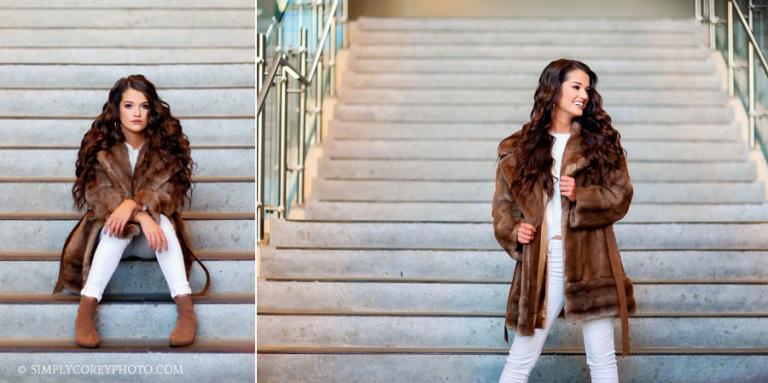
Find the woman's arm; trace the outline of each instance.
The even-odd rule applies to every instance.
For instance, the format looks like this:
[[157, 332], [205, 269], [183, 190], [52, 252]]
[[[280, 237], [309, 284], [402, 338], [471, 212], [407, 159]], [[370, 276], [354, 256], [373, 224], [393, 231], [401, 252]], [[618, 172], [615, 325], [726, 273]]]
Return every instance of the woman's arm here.
[[523, 246], [518, 240], [518, 231], [522, 217], [522, 213], [512, 197], [508, 186], [502, 174], [501, 165], [498, 165], [496, 172], [496, 186], [492, 201], [492, 211], [494, 234], [501, 247], [507, 252], [509, 256], [516, 260], [520, 260]]
[[169, 217], [171, 212], [176, 210], [177, 203], [174, 199], [176, 184], [172, 176], [170, 179], [162, 183], [159, 187], [155, 188], [148, 186], [141, 189], [135, 194], [134, 199], [138, 205], [138, 209], [144, 211], [149, 214], [156, 223], [160, 224], [160, 214], [164, 213]]
[[124, 202], [127, 198], [119, 189], [114, 187], [102, 165], [96, 160], [94, 167], [95, 178], [86, 185], [84, 196], [85, 200], [88, 206], [94, 210], [95, 216], [100, 218], [105, 219]]
[[593, 185], [576, 187], [576, 200], [571, 207], [569, 217], [569, 224], [571, 228], [580, 229], [592, 228], [610, 225], [624, 217], [629, 209], [633, 194], [633, 187], [627, 169], [626, 159], [622, 159], [621, 166], [608, 174], [607, 186]]

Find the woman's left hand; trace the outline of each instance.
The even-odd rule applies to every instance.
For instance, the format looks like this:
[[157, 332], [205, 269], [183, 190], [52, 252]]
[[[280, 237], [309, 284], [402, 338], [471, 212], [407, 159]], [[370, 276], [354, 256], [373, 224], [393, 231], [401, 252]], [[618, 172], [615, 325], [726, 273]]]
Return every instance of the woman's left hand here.
[[125, 199], [110, 215], [107, 219], [104, 225], [105, 234], [112, 236], [117, 236], [122, 232], [137, 205], [136, 202], [130, 199]]
[[573, 203], [576, 199], [576, 188], [575, 179], [571, 177], [565, 176], [560, 176], [560, 187], [561, 195], [567, 197]]

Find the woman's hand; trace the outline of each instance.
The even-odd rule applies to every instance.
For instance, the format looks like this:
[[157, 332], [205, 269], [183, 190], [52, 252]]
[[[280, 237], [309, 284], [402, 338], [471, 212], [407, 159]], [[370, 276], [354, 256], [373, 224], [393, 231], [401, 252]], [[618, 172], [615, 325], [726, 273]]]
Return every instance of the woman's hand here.
[[560, 176], [560, 187], [561, 195], [567, 197], [573, 203], [576, 199], [576, 188], [575, 179], [571, 177], [565, 176]]
[[530, 243], [533, 240], [536, 229], [533, 225], [525, 223], [520, 223], [520, 227], [518, 229], [518, 236], [517, 240], [519, 243], [526, 244]]
[[167, 251], [167, 240], [160, 226], [154, 221], [150, 215], [145, 212], [140, 212], [136, 214], [135, 219], [140, 223], [141, 229], [147, 239], [148, 244], [150, 248], [158, 252]]
[[137, 206], [137, 203], [131, 199], [125, 199], [108, 217], [104, 225], [105, 234], [115, 236], [122, 232], [130, 218], [134, 210]]

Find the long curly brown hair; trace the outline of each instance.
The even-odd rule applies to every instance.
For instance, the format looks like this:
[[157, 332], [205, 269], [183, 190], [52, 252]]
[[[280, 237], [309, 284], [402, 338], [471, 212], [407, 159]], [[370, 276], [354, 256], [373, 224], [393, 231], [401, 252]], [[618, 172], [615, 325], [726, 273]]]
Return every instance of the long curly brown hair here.
[[143, 93], [150, 105], [150, 112], [148, 125], [143, 132], [148, 151], [159, 154], [166, 161], [175, 161], [179, 170], [171, 179], [177, 186], [174, 200], [179, 201], [182, 208], [191, 202], [192, 185], [191, 181], [193, 168], [196, 166], [191, 157], [189, 140], [182, 130], [180, 121], [171, 114], [170, 106], [158, 96], [155, 86], [142, 75], [137, 74], [119, 79], [109, 91], [108, 99], [103, 106], [101, 114], [96, 118], [82, 139], [76, 163], [76, 180], [72, 188], [72, 193], [75, 205], [80, 210], [86, 205], [85, 194], [86, 187], [95, 177], [96, 154], [102, 150], [107, 150], [116, 144], [121, 144], [126, 140], [121, 128], [119, 105], [123, 94], [129, 88]]
[[539, 78], [539, 84], [534, 95], [534, 103], [530, 116], [530, 121], [524, 124], [521, 130], [501, 141], [512, 139], [516, 166], [510, 185], [526, 192], [530, 192], [535, 184], [543, 184], [550, 199], [554, 192], [554, 180], [550, 172], [554, 162], [551, 152], [555, 137], [548, 134], [553, 116], [553, 109], [559, 99], [562, 85], [568, 73], [574, 70], [583, 70], [589, 77], [591, 87], [587, 88], [588, 100], [582, 115], [573, 119], [581, 124], [580, 133], [584, 152], [587, 157], [588, 165], [583, 171], [587, 172], [589, 180], [596, 184], [604, 185], [609, 172], [621, 166], [627, 156], [620, 144], [620, 133], [611, 125], [611, 118], [603, 109], [603, 100], [597, 89], [598, 77], [587, 65], [580, 61], [567, 59], [559, 59], [547, 64]]

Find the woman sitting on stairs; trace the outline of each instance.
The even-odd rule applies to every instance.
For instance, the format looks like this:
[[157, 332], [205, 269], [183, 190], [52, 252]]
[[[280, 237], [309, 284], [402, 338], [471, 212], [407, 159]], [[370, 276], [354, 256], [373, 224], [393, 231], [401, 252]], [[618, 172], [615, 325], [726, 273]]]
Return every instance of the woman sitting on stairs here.
[[613, 316], [621, 316], [624, 354], [629, 353], [628, 315], [636, 310], [631, 281], [625, 276], [612, 225], [627, 213], [633, 193], [619, 133], [613, 128], [610, 116], [602, 109], [602, 98], [596, 89], [597, 75], [580, 61], [561, 59], [549, 63], [540, 76], [530, 121], [498, 145], [499, 162], [496, 174], [496, 188], [492, 202], [494, 234], [499, 243], [516, 262], [507, 304], [505, 323], [505, 341], [508, 328], [517, 331], [499, 382], [526, 382], [542, 350], [554, 322], [564, 307], [566, 320], [581, 322], [589, 370], [593, 382], [618, 382], [618, 373], [614, 345]]
[[207, 269], [194, 255], [190, 247], [189, 235], [181, 216], [182, 208], [190, 202], [192, 169], [194, 164], [191, 158], [188, 139], [183, 133], [179, 120], [171, 115], [169, 106], [159, 97], [153, 84], [140, 74], [119, 79], [112, 88], [100, 114], [82, 140], [76, 164], [76, 180], [72, 190], [75, 204], [80, 209], [87, 205], [88, 209], [69, 235], [62, 250], [59, 275], [54, 292], [59, 292], [65, 287], [81, 295], [75, 326], [75, 341], [82, 347], [98, 347], [100, 343], [94, 317], [103, 293], [121, 259], [132, 255], [142, 258], [156, 258], [176, 304], [178, 319], [169, 339], [170, 346], [184, 346], [194, 343], [196, 323], [188, 275], [194, 259], [199, 262], [206, 275], [206, 284], [199, 296], [208, 290], [210, 279]]

